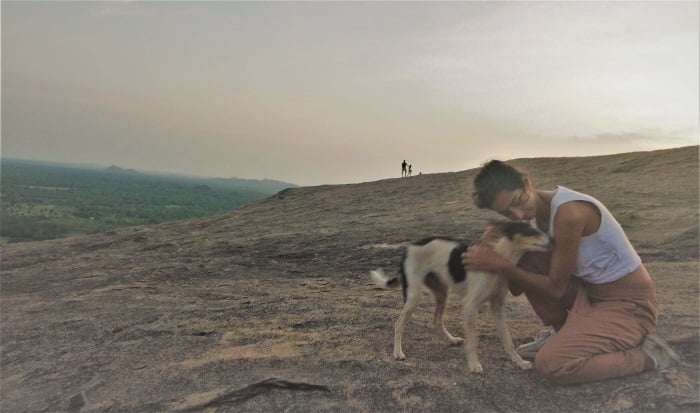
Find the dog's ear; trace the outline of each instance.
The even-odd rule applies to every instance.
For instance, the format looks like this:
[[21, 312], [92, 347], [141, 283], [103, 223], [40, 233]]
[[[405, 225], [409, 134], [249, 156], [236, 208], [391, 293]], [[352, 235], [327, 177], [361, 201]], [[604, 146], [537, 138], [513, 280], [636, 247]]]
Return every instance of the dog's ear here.
[[522, 232], [524, 226], [525, 227], [529, 228], [529, 224], [523, 221], [505, 220], [501, 220], [495, 221], [492, 224], [501, 234], [512, 240], [515, 233]]
[[510, 221], [499, 219], [493, 218], [489, 220], [489, 225], [499, 229], [502, 230], [505, 228]]
[[501, 220], [491, 219], [488, 226], [482, 235], [482, 242], [491, 243], [496, 242], [498, 238], [504, 235], [504, 231], [507, 227], [506, 225], [506, 221]]

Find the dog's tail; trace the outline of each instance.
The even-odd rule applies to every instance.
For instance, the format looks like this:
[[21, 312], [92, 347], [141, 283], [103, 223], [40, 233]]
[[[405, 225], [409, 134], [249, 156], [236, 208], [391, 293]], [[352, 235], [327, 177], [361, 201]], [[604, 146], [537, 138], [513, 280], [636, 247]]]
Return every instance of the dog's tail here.
[[397, 288], [401, 283], [399, 277], [395, 276], [389, 279], [385, 276], [383, 271], [380, 267], [375, 270], [370, 270], [370, 277], [377, 287], [383, 289], [393, 288]]

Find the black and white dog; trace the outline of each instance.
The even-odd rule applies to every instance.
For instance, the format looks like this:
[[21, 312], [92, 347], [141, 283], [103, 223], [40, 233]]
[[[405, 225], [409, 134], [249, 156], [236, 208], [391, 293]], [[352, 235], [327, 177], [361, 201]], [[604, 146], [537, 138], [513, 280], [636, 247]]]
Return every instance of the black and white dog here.
[[[508, 291], [507, 281], [503, 277], [477, 271], [467, 272], [461, 263], [461, 254], [466, 251], [467, 246], [451, 239], [433, 237], [408, 245], [406, 248], [399, 275], [387, 280], [381, 268], [370, 272], [370, 277], [379, 288], [386, 288], [403, 286], [404, 306], [395, 328], [393, 357], [398, 360], [406, 359], [402, 349], [402, 338], [406, 324], [420, 302], [423, 287], [435, 296], [436, 304], [434, 323], [439, 335], [451, 345], [457, 345], [463, 342], [462, 338], [452, 336], [445, 327], [443, 318], [449, 294], [453, 290], [462, 298], [464, 312], [466, 344], [465, 348], [469, 372], [482, 373], [483, 369], [477, 354], [477, 335], [475, 330], [476, 318], [479, 307], [488, 300], [495, 320], [497, 332], [510, 359], [522, 369], [532, 369], [532, 363], [524, 360], [516, 353], [504, 316], [504, 301]], [[516, 221], [493, 223], [500, 235], [497, 239], [487, 244], [498, 254], [516, 264], [525, 252], [534, 251], [549, 251], [553, 245], [553, 240], [546, 234], [524, 222]]]

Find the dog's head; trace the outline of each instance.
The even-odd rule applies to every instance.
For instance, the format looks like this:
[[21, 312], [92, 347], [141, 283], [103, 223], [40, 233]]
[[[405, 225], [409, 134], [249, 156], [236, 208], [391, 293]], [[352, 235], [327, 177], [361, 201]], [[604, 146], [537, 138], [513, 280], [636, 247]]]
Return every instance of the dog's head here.
[[513, 250], [521, 253], [538, 251], [543, 252], [550, 251], [554, 245], [554, 239], [538, 229], [533, 227], [524, 221], [502, 221], [500, 222], [492, 223], [504, 237], [508, 239], [512, 245]]

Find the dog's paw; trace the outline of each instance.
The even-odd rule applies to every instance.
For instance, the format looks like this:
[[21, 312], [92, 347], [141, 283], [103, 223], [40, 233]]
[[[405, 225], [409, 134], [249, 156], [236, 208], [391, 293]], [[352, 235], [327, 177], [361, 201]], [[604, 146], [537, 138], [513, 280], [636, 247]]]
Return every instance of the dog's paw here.
[[519, 367], [524, 370], [534, 369], [534, 365], [532, 362], [522, 359], [521, 356], [514, 352], [511, 356], [511, 360]]
[[404, 358], [406, 358], [403, 352], [394, 352], [393, 356], [395, 360], [401, 361], [406, 359]]
[[522, 361], [517, 362], [517, 364], [521, 369], [526, 370], [532, 369], [534, 368], [534, 364], [532, 362], [524, 360], [520, 360]]
[[472, 373], [479, 373], [479, 374], [483, 373], [483, 368], [480, 362], [475, 362], [477, 363], [469, 363], [468, 368], [469, 372]]
[[450, 346], [458, 346], [463, 344], [464, 343], [464, 339], [459, 337], [453, 337], [450, 339], [448, 339], [448, 342]]

